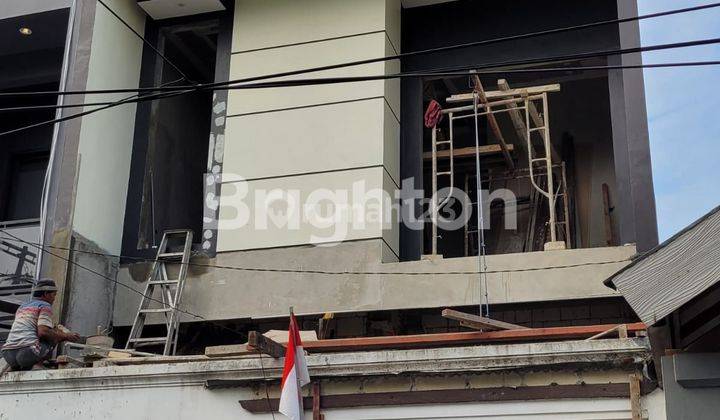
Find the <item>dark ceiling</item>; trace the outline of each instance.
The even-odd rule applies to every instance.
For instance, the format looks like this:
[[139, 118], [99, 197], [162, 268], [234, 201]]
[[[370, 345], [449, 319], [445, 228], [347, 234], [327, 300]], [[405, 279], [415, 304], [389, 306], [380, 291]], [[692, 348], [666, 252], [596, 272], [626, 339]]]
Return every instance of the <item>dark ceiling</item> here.
[[[61, 9], [46, 12], [9, 18], [0, 20], [0, 90], [17, 89], [40, 84], [57, 83], [60, 77], [69, 13], [69, 9]], [[19, 30], [24, 27], [32, 30], [32, 34], [28, 36], [21, 34]]]
[[[48, 49], [64, 48], [69, 9], [61, 9], [52, 11], [16, 17], [0, 20], [0, 55], [12, 55]], [[22, 35], [18, 30], [23, 27], [32, 29], [32, 34], [28, 36]]]

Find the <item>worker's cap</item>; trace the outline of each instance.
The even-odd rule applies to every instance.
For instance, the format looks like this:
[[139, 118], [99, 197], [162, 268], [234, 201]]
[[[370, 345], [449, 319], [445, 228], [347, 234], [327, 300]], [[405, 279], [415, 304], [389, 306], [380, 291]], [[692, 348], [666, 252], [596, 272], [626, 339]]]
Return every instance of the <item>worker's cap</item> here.
[[46, 278], [42, 278], [44, 279], [41, 279], [37, 282], [34, 290], [37, 291], [50, 292], [54, 292], [58, 291], [58, 289], [54, 280]]

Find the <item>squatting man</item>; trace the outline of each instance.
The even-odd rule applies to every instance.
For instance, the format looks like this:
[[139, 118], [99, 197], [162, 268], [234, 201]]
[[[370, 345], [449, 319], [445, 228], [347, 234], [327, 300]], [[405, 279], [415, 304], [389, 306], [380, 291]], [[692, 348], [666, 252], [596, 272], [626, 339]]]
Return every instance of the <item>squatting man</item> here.
[[53, 313], [52, 306], [58, 290], [54, 281], [50, 279], [41, 279], [37, 283], [30, 301], [20, 305], [15, 314], [15, 318], [5, 344], [2, 348], [2, 355], [12, 370], [30, 370], [34, 367], [42, 368], [42, 363], [50, 358], [56, 345], [65, 341], [80, 342], [80, 335], [70, 331], [59, 325], [55, 326], [52, 320]]

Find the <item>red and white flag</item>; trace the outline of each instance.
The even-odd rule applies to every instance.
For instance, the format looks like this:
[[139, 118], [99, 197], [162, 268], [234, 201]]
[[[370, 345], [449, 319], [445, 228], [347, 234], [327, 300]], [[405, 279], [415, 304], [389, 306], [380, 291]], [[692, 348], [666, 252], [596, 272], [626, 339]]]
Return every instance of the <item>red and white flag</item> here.
[[304, 385], [310, 383], [310, 379], [300, 336], [299, 330], [295, 316], [291, 313], [290, 317], [289, 338], [286, 349], [285, 361], [281, 385], [281, 394], [279, 406], [279, 412], [292, 420], [303, 420], [303, 407], [301, 389]]

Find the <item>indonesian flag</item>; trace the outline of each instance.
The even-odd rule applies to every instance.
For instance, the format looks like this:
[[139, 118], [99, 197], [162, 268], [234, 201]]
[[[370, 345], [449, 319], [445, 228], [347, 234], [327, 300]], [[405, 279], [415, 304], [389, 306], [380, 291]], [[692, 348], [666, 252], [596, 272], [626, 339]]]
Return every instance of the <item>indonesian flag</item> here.
[[289, 338], [286, 349], [284, 369], [281, 384], [281, 394], [279, 406], [279, 412], [292, 420], [303, 420], [303, 407], [301, 389], [306, 384], [310, 383], [310, 379], [297, 323], [295, 316], [290, 314]]

